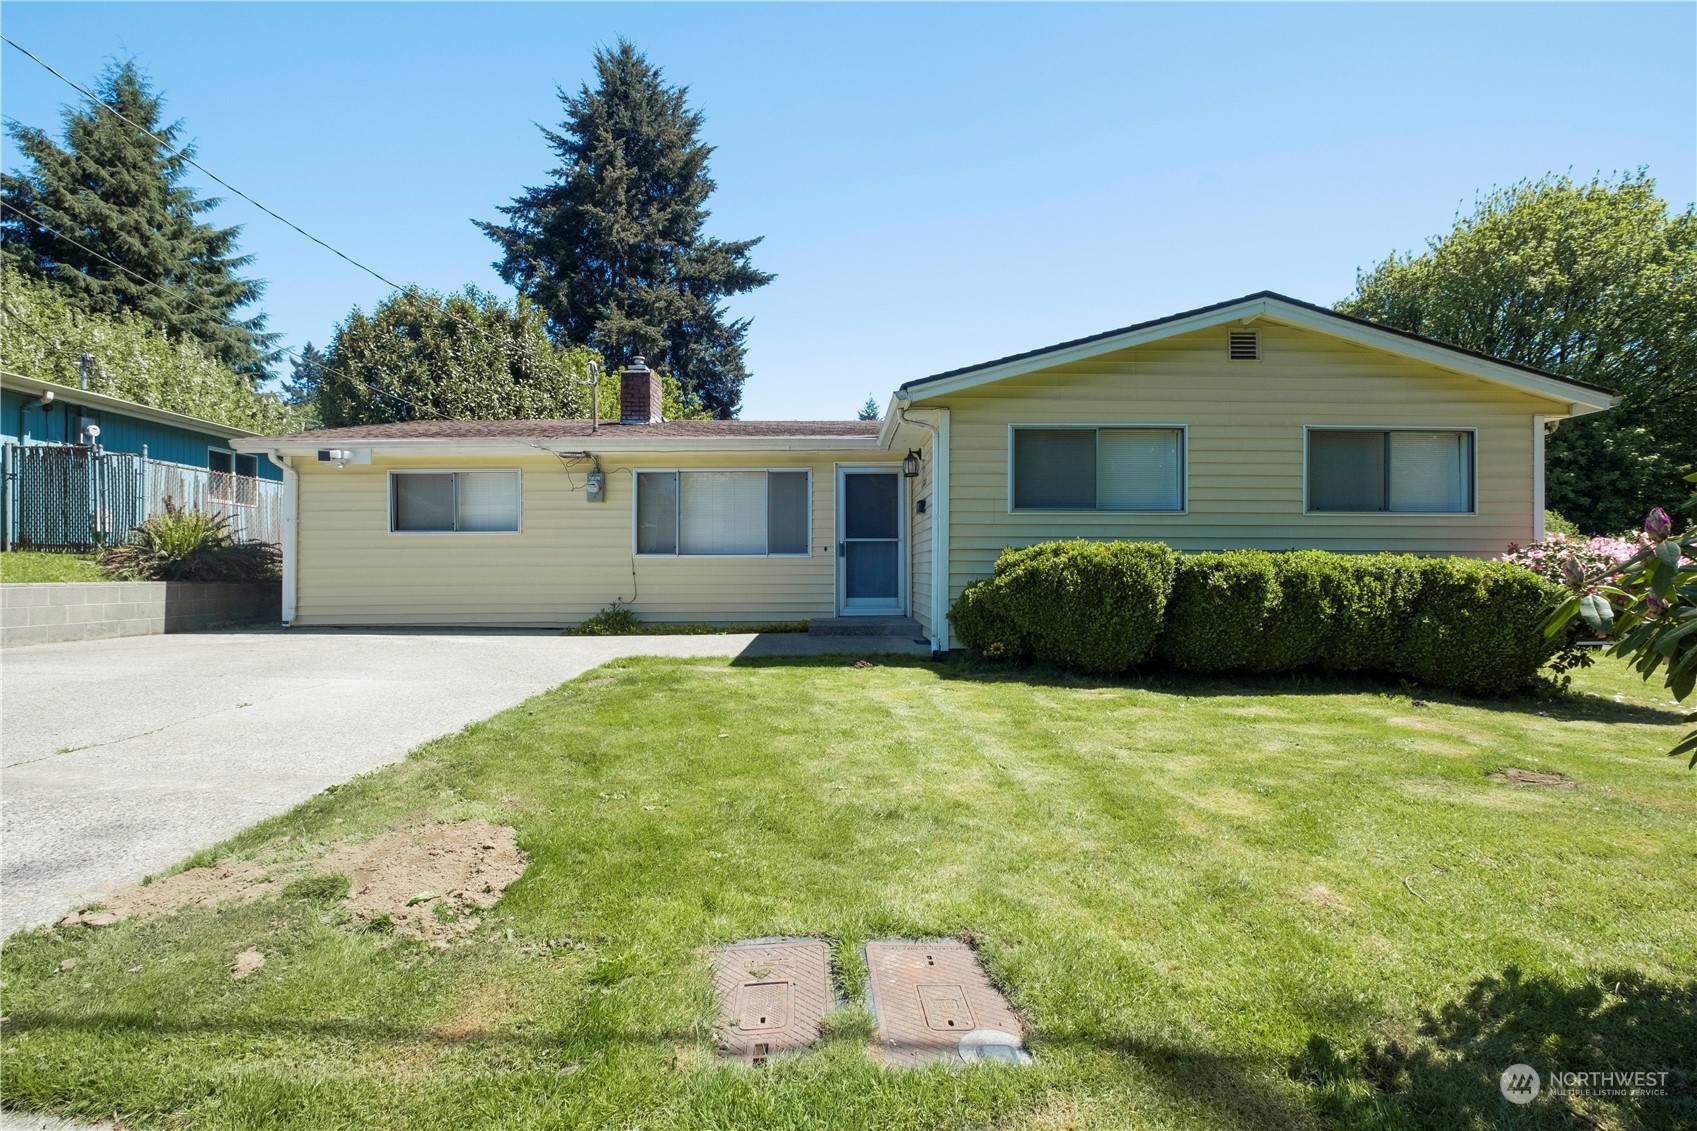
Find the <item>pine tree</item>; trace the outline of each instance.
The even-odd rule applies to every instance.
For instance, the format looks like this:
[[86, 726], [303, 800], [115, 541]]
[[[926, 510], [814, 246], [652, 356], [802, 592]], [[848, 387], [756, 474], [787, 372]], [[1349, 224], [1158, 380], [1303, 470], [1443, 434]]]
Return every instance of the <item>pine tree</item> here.
[[295, 358], [290, 360], [291, 372], [282, 382], [284, 396], [289, 403], [297, 405], [316, 405], [323, 383], [328, 356], [308, 341]]
[[560, 164], [547, 185], [529, 188], [501, 210], [511, 222], [478, 224], [504, 251], [496, 270], [548, 312], [550, 331], [557, 341], [587, 345], [617, 363], [638, 353], [678, 380], [686, 395], [717, 418], [735, 416], [746, 379], [745, 344], [749, 320], [728, 320], [722, 299], [766, 285], [774, 277], [752, 267], [747, 254], [760, 240], [722, 241], [704, 236], [705, 201], [716, 186], [707, 173], [712, 148], [698, 139], [704, 117], [686, 106], [686, 88], [666, 86], [661, 71], [624, 40], [595, 54], [598, 89], [582, 86], [575, 96], [559, 90], [566, 115], [558, 130], [542, 129]]
[[871, 394], [857, 413], [857, 419], [863, 421], [876, 421], [880, 419], [881, 408]]
[[[53, 281], [76, 308], [98, 315], [134, 313], [170, 335], [197, 339], [211, 355], [252, 379], [265, 376], [276, 335], [265, 332], [265, 316], [238, 317], [237, 311], [258, 301], [265, 284], [236, 276], [252, 257], [234, 254], [239, 228], [217, 228], [198, 219], [219, 204], [218, 198], [199, 199], [183, 181], [188, 168], [184, 155], [174, 153], [182, 123], [162, 121], [163, 101], [132, 60], [108, 67], [93, 92], [135, 126], [97, 106], [65, 107], [62, 147], [40, 129], [12, 122], [7, 129], [31, 168], [0, 175], [0, 234], [7, 262], [28, 276]], [[169, 148], [135, 127], [140, 127], [168, 141]]]

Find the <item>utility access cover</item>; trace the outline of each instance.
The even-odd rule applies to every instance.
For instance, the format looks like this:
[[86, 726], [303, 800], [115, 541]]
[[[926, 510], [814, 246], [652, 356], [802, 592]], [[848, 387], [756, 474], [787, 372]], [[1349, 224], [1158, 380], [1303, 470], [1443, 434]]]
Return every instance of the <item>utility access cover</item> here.
[[993, 1060], [1022, 1064], [1031, 1060], [1023, 1048], [1023, 1029], [1010, 1004], [991, 983], [970, 947], [954, 939], [931, 942], [883, 941], [869, 942], [864, 949], [869, 975], [868, 997], [877, 1025], [878, 1041], [887, 1061], [898, 1067], [934, 1062]]
[[732, 943], [721, 952], [714, 965], [714, 987], [720, 1004], [717, 1028], [722, 1057], [760, 1065], [770, 1056], [802, 1050], [818, 1040], [822, 1015], [834, 1004], [829, 971], [830, 954], [826, 942], [816, 939], [763, 939]]

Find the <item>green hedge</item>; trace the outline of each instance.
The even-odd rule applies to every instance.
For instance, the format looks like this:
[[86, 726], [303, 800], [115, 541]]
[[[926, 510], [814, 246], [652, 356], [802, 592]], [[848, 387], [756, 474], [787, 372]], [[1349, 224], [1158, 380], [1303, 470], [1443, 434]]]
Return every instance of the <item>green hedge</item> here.
[[1088, 673], [1119, 673], [1149, 657], [1160, 629], [1177, 555], [1164, 544], [1078, 541], [1047, 543], [1001, 554], [992, 577], [969, 586], [949, 614], [955, 631], [973, 650], [997, 659], [1037, 659]]
[[1473, 694], [1502, 695], [1525, 689], [1565, 642], [1546, 639], [1541, 627], [1559, 588], [1513, 563], [1400, 555], [1346, 555], [1317, 551], [1230, 551], [1179, 556], [1162, 544], [1061, 542], [1003, 553], [993, 577], [969, 585], [949, 616], [955, 632], [969, 649], [994, 659], [1042, 660], [1089, 673], [1119, 673], [1154, 656], [1178, 669], [1206, 673], [1268, 673], [1303, 669], [1390, 674]]

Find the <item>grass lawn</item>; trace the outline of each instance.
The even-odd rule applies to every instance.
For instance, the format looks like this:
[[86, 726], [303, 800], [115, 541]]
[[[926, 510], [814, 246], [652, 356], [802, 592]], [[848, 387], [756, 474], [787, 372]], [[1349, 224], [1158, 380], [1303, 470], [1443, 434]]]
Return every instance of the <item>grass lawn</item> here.
[[0, 552], [0, 583], [66, 582], [85, 582], [110, 580], [97, 568], [92, 554], [16, 550]]
[[[533, 862], [469, 940], [442, 951], [392, 934], [350, 931], [333, 904], [302, 896], [14, 937], [4, 949], [3, 1089], [7, 1106], [127, 1119], [144, 1126], [466, 1128], [892, 1128], [1689, 1127], [1697, 1124], [1697, 776], [1663, 754], [1678, 732], [1675, 709], [1613, 661], [1580, 675], [1581, 693], [1543, 701], [1475, 702], [1383, 685], [1316, 680], [1212, 681], [1160, 676], [1115, 683], [892, 660], [861, 670], [833, 658], [736, 663], [635, 660], [600, 669], [266, 822], [201, 858], [289, 859], [412, 822], [484, 819], [513, 826]], [[966, 934], [1025, 1017], [1035, 1065], [887, 1071], [870, 1059], [859, 946], [870, 938]], [[842, 1007], [815, 1052], [757, 1069], [715, 1063], [707, 961], [712, 947], [738, 937], [820, 935], [835, 942]], [[1668, 1071], [1667, 1095], [1504, 1102], [1497, 1080], [1516, 1061], [1572, 1071]], [[1508, 767], [1565, 775], [1572, 787], [1517, 786], [1486, 777]], [[235, 982], [229, 964], [250, 946], [267, 956], [263, 970]]]

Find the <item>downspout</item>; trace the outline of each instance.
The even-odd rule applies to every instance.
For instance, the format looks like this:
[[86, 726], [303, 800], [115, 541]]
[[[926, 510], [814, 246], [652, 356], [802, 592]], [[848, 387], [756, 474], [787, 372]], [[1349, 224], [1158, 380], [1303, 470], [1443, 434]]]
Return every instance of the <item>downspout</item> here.
[[281, 621], [283, 628], [291, 627], [296, 613], [298, 476], [289, 457], [279, 457], [273, 448], [265, 453], [268, 460], [282, 470], [284, 483], [283, 518]]
[[912, 402], [898, 389], [899, 416], [902, 421], [926, 429], [933, 437], [933, 480], [932, 491], [935, 507], [933, 515], [931, 643], [933, 658], [940, 658], [949, 651], [950, 634], [948, 626], [950, 561], [950, 505], [950, 414], [947, 408], [928, 410], [935, 414], [935, 424], [910, 418], [906, 409]]

